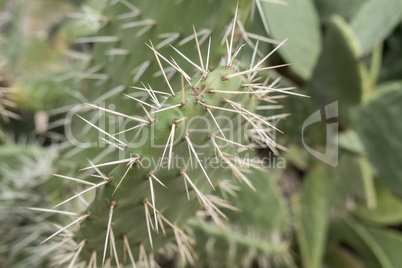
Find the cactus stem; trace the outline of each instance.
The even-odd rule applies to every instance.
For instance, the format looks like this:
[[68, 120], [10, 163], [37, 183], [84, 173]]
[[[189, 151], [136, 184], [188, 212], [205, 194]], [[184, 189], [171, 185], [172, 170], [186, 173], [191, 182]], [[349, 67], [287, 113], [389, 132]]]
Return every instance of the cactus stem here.
[[194, 155], [204, 174], [208, 180], [208, 181], [212, 187], [215, 192], [215, 188], [212, 183], [210, 179], [201, 162], [199, 159], [197, 154], [194, 148], [189, 137], [189, 133], [187, 131], [185, 134], [185, 139], [189, 147]]
[[107, 249], [107, 245], [109, 241], [109, 237], [111, 228], [111, 223], [113, 215], [114, 207], [116, 206], [116, 202], [114, 201], [113, 200], [110, 204], [110, 207], [108, 220], [106, 236], [105, 241], [103, 257], [102, 264], [103, 266], [105, 262], [106, 253]]

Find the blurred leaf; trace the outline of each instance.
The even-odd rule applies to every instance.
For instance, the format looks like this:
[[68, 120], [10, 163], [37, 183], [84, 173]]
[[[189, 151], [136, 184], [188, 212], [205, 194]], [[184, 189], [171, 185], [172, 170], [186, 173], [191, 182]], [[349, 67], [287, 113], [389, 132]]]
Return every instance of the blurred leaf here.
[[373, 97], [371, 101], [367, 103], [361, 108], [356, 121], [357, 131], [360, 136], [368, 154], [369, 159], [377, 170], [380, 178], [384, 185], [397, 195], [402, 196], [402, 130], [402, 124], [397, 123], [401, 121], [402, 109], [402, 83], [400, 87], [396, 87], [389, 90], [377, 91], [377, 95]]
[[287, 150], [284, 154], [285, 159], [290, 162], [299, 169], [301, 170], [305, 170], [308, 168], [309, 162], [309, 156], [310, 156], [306, 150], [304, 148], [292, 145], [290, 145], [287, 149]]
[[402, 1], [398, 0], [370, 0], [364, 4], [360, 10], [356, 14], [351, 21], [351, 27], [360, 43], [364, 54], [368, 54], [377, 44], [385, 39], [398, 24], [402, 17]]
[[316, 268], [320, 267], [324, 252], [324, 246], [326, 238], [328, 210], [327, 195], [327, 182], [328, 176], [327, 171], [324, 166], [319, 166], [311, 171], [306, 177], [303, 182], [301, 194], [300, 196], [296, 196], [292, 201], [292, 205], [295, 216], [295, 227], [296, 235], [301, 252], [303, 267], [310, 268]]
[[360, 218], [367, 221], [379, 224], [390, 225], [394, 225], [398, 224], [402, 222], [402, 200], [392, 195], [386, 188], [379, 184], [378, 183], [376, 189], [377, 201], [377, 205], [374, 209], [370, 209], [363, 206], [357, 206], [354, 211], [355, 215]]
[[333, 176], [331, 180], [332, 188], [335, 191], [331, 191], [331, 198], [334, 203], [340, 207], [344, 207], [348, 198], [352, 197], [364, 202], [367, 207], [374, 208], [376, 205], [376, 198], [372, 173], [369, 163], [365, 158], [346, 154], [342, 154], [339, 165], [333, 170]]
[[363, 264], [362, 263], [357, 256], [353, 255], [352, 253], [347, 250], [340, 247], [331, 247], [325, 257], [325, 263], [327, 268], [340, 268], [338, 267], [347, 268], [364, 268]]
[[374, 88], [378, 80], [381, 68], [382, 60], [383, 47], [383, 43], [379, 43], [374, 49], [371, 56], [370, 75], [369, 73], [370, 79], [370, 81], [369, 88], [371, 92]]
[[351, 130], [346, 130], [348, 131], [341, 132], [338, 137], [338, 140], [340, 148], [344, 149], [350, 152], [358, 154], [363, 154], [364, 152], [364, 147], [360, 139], [360, 138], [355, 131]]
[[400, 233], [394, 231], [383, 229], [365, 226], [350, 218], [345, 217], [337, 222], [336, 230], [340, 238], [358, 252], [368, 268], [380, 267], [385, 268], [392, 268], [399, 267], [402, 262], [402, 254], [400, 254], [400, 249], [402, 246], [402, 237]]
[[342, 16], [345, 20], [349, 21], [353, 16], [361, 7], [365, 2], [370, 0], [339, 0], [335, 1], [331, 0], [315, 0], [316, 6], [319, 13], [320, 17], [323, 22], [327, 22], [332, 15], [338, 15]]
[[350, 115], [352, 111], [361, 101], [364, 84], [364, 65], [358, 60], [361, 54], [359, 48], [358, 43], [346, 22], [340, 16], [334, 16], [331, 20], [325, 38], [323, 50], [316, 66], [314, 72], [311, 82], [313, 99], [321, 106], [331, 103], [335, 101], [339, 101], [340, 109], [340, 120], [341, 124], [346, 124], [350, 119]]
[[378, 91], [398, 90], [400, 90], [402, 87], [402, 80], [398, 80], [396, 81], [392, 81], [384, 83], [378, 85], [376, 89]]
[[278, 41], [282, 41], [289, 37], [289, 40], [278, 50], [287, 62], [292, 63], [291, 68], [306, 81], [310, 78], [318, 57], [321, 50], [321, 36], [320, 25], [318, 15], [314, 7], [312, 0], [286, 0], [287, 5], [283, 5], [261, 2], [264, 12], [272, 37]]
[[383, 82], [391, 80], [398, 80], [402, 79], [402, 72], [400, 71], [402, 68], [402, 23], [395, 31], [394, 31], [392, 35], [388, 37], [385, 41], [385, 46], [383, 59], [380, 74], [379, 80]]

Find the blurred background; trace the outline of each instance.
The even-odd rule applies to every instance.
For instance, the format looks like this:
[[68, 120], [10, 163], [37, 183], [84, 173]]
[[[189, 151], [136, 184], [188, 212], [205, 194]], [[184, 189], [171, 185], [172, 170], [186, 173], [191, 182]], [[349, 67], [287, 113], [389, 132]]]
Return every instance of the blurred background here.
[[[239, 0], [239, 17], [236, 41], [250, 46], [240, 56], [239, 66], [247, 66], [246, 58], [250, 56], [258, 42], [259, 53], [266, 54], [282, 41], [289, 38], [269, 60], [271, 65], [291, 63], [288, 67], [267, 72], [273, 80], [281, 76], [281, 86], [298, 88], [293, 92], [309, 96], [308, 98], [292, 95], [274, 101], [272, 108], [258, 111], [261, 116], [287, 115], [273, 121], [283, 133], [275, 135], [278, 142], [287, 148], [280, 155], [287, 163], [279, 168], [273, 164], [269, 173], [261, 173], [260, 194], [244, 189], [237, 200], [231, 200], [243, 211], [239, 215], [228, 211], [233, 230], [225, 234], [195, 219], [190, 222], [198, 242], [195, 250], [199, 256], [198, 267], [235, 267], [243, 264], [247, 267], [346, 267], [402, 267], [402, 121], [402, 0]], [[226, 48], [221, 41], [234, 15], [237, 1], [227, 0], [220, 1], [122, 0], [0, 0], [0, 267], [49, 267], [48, 256], [37, 257], [43, 250], [38, 244], [52, 232], [51, 222], [66, 221], [55, 216], [28, 211], [24, 207], [48, 207], [77, 189], [71, 184], [51, 179], [53, 173], [73, 174], [89, 160], [113, 159], [115, 153], [107, 147], [84, 150], [75, 146], [66, 136], [66, 128], [80, 141], [96, 140], [98, 133], [85, 128], [81, 122], [66, 118], [71, 109], [82, 103], [91, 102], [117, 103], [121, 111], [132, 111], [132, 107], [120, 94], [130, 92], [129, 86], [141, 86], [141, 81], [150, 81], [155, 90], [163, 90], [164, 85], [152, 51], [144, 45], [151, 39], [163, 56], [173, 54], [169, 44], [173, 44], [191, 58], [197, 60], [198, 55], [193, 53], [194, 45], [188, 42], [194, 24], [202, 49], [207, 50], [207, 36], [212, 35], [211, 66], [217, 66]], [[164, 267], [175, 267], [175, 255], [163, 258]], [[180, 83], [180, 76], [167, 69], [173, 85]], [[217, 241], [212, 252], [207, 246], [212, 237]], [[260, 152], [262, 156], [272, 155], [266, 148]], [[77, 204], [75, 210], [83, 210], [84, 206]], [[86, 119], [94, 115], [84, 111]]]

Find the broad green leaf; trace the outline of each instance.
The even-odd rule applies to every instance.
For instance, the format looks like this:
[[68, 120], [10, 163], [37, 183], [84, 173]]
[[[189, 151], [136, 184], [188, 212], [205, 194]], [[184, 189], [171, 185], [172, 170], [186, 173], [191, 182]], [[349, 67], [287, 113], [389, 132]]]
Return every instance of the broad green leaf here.
[[301, 195], [292, 200], [292, 205], [295, 216], [295, 225], [296, 235], [301, 252], [303, 267], [308, 268], [320, 268], [324, 252], [324, 246], [326, 238], [328, 214], [329, 210], [327, 200], [327, 183], [328, 177], [327, 170], [322, 166], [319, 167], [311, 171], [304, 180], [302, 187]]
[[368, 54], [377, 44], [385, 39], [399, 23], [402, 17], [402, 1], [398, 0], [369, 0], [362, 7], [355, 15], [351, 21], [351, 27], [360, 43], [364, 54]]
[[339, 165], [333, 170], [333, 175], [331, 181], [332, 188], [335, 191], [331, 191], [331, 197], [334, 204], [344, 208], [348, 198], [353, 198], [364, 203], [366, 207], [373, 208], [376, 206], [376, 198], [372, 173], [370, 165], [366, 158], [347, 154], [342, 154]]
[[262, 8], [272, 37], [278, 41], [282, 41], [289, 38], [285, 44], [279, 50], [280, 53], [287, 62], [292, 63], [291, 68], [306, 81], [311, 77], [313, 69], [315, 65], [321, 50], [321, 35], [319, 19], [312, 0], [285, 0], [287, 5], [281, 5], [272, 3], [268, 3], [261, 1]]
[[382, 64], [380, 72], [379, 80], [382, 82], [397, 80], [402, 80], [402, 72], [399, 70], [402, 70], [402, 22], [399, 27], [394, 31], [392, 35], [387, 38], [384, 42], [386, 46], [387, 50], [384, 50]]
[[343, 149], [356, 154], [363, 154], [364, 152], [364, 147], [359, 137], [355, 131], [351, 130], [347, 130], [339, 134], [338, 138], [339, 144], [339, 146]]
[[358, 254], [365, 265], [364, 268], [375, 268], [382, 267], [379, 261], [373, 253], [371, 249], [367, 244], [364, 238], [361, 237], [361, 229], [365, 230], [359, 223], [359, 225], [354, 221], [345, 217], [340, 217], [331, 223], [330, 229], [330, 233], [333, 239], [337, 239], [338, 243], [346, 244], [348, 247], [353, 249]]
[[402, 111], [402, 83], [400, 87], [395, 87], [388, 90], [377, 91], [377, 94], [367, 103], [361, 108], [356, 121], [357, 131], [366, 149], [369, 159], [376, 169], [383, 184], [387, 187], [394, 193], [401, 197], [402, 195], [402, 129], [401, 119]]
[[324, 42], [324, 47], [314, 71], [311, 83], [313, 100], [317, 102], [319, 106], [326, 105], [335, 101], [339, 101], [340, 120], [343, 125], [347, 124], [350, 119], [350, 115], [352, 111], [361, 101], [365, 83], [364, 80], [364, 67], [359, 58], [361, 56], [359, 45], [347, 23], [340, 16], [333, 16], [328, 27]]
[[354, 211], [355, 215], [363, 220], [364, 220], [378, 224], [391, 225], [396, 225], [402, 223], [402, 200], [392, 195], [386, 188], [379, 184], [377, 184], [376, 187], [377, 205], [374, 209], [370, 209], [366, 207], [362, 206], [357, 206]]
[[402, 246], [402, 237], [400, 233], [392, 230], [382, 229], [373, 227], [365, 226], [350, 218], [345, 217], [337, 223], [336, 230], [338, 233], [340, 239], [358, 252], [368, 268], [374, 267], [391, 268], [399, 267], [402, 262], [402, 254], [399, 253]]

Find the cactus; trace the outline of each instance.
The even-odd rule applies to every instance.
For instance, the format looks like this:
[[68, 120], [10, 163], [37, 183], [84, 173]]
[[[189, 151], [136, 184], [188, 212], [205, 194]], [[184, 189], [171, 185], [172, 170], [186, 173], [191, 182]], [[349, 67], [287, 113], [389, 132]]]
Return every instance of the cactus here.
[[[75, 252], [70, 253], [70, 259], [62, 258], [55, 260], [58, 266], [69, 260], [71, 266], [78, 262], [85, 262], [94, 265], [113, 260], [118, 267], [128, 252], [131, 264], [135, 265], [133, 255], [140, 262], [148, 262], [145, 252], [151, 259], [156, 251], [175, 238], [178, 250], [190, 263], [194, 262], [189, 238], [181, 228], [194, 213], [202, 207], [218, 226], [224, 227], [221, 217], [225, 217], [218, 207], [228, 206], [226, 201], [211, 194], [216, 187], [220, 187], [221, 176], [231, 170], [236, 177], [253, 188], [248, 178], [242, 173], [237, 153], [238, 149], [247, 150], [258, 145], [268, 146], [273, 152], [278, 152], [275, 142], [268, 133], [276, 129], [262, 117], [254, 114], [259, 100], [270, 101], [269, 92], [286, 92], [290, 88], [280, 89], [273, 88], [277, 80], [268, 85], [269, 79], [262, 83], [255, 83], [255, 77], [259, 71], [276, 68], [280, 66], [262, 67], [267, 58], [280, 47], [282, 43], [259, 61], [255, 60], [256, 50], [254, 51], [250, 69], [242, 71], [234, 67], [235, 59], [241, 48], [234, 50], [234, 35], [236, 23], [232, 25], [225, 66], [209, 71], [210, 49], [204, 62], [196, 32], [194, 37], [200, 64], [193, 63], [202, 73], [191, 78], [175, 61], [169, 61], [156, 50], [151, 42], [149, 46], [154, 53], [168, 88], [164, 92], [154, 91], [151, 87], [135, 88], [147, 92], [151, 97], [153, 104], [146, 103], [128, 95], [142, 106], [146, 115], [145, 118], [109, 109], [92, 104], [90, 106], [104, 112], [119, 116], [137, 124], [133, 129], [138, 129], [137, 133], [128, 137], [124, 134], [131, 129], [126, 129], [114, 135], [103, 130], [83, 117], [81, 119], [109, 138], [107, 142], [123, 151], [123, 159], [95, 165], [93, 163], [83, 170], [96, 170], [99, 181], [90, 180], [81, 180], [62, 175], [57, 176], [90, 185], [91, 187], [57, 204], [54, 208], [58, 207], [88, 191], [96, 189], [95, 198], [86, 210], [77, 215], [76, 219], [49, 237], [46, 241], [63, 232], [75, 224], [79, 224], [79, 229], [75, 232], [71, 242], [76, 244]], [[162, 66], [162, 59], [182, 74], [182, 81], [179, 89], [172, 86]], [[226, 166], [217, 168], [204, 162], [209, 159], [219, 160]], [[248, 132], [255, 144], [244, 145], [248, 139]], [[226, 138], [225, 133], [229, 127], [230, 138]], [[167, 96], [162, 103], [159, 95]], [[152, 111], [148, 111], [144, 106], [151, 107]], [[237, 22], [237, 11], [233, 21]], [[149, 165], [144, 162], [155, 161]], [[247, 162], [246, 167], [254, 164]]]

